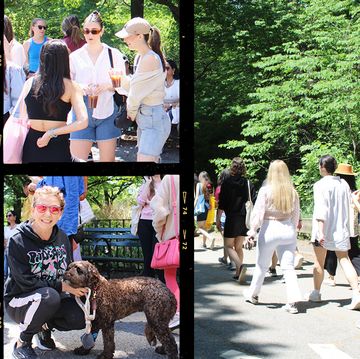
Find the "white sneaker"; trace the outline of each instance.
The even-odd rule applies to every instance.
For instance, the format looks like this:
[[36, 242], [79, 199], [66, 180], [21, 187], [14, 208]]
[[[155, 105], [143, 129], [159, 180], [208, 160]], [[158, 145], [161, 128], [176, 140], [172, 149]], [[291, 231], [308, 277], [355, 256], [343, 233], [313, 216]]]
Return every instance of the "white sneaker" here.
[[333, 287], [337, 285], [336, 284], [334, 277], [330, 276], [326, 279], [325, 279], [323, 283]]
[[298, 313], [298, 309], [297, 308], [296, 303], [287, 303], [286, 305], [282, 307], [283, 309], [292, 314], [296, 314]]
[[243, 297], [244, 297], [246, 302], [249, 302], [253, 304], [257, 304], [259, 303], [258, 298], [258, 296], [254, 296], [250, 295], [249, 291], [248, 290], [244, 290], [243, 293]]
[[169, 323], [169, 327], [172, 331], [173, 330], [179, 327], [180, 325], [180, 313], [178, 312], [176, 312], [174, 316], [170, 321]]
[[352, 296], [352, 300], [350, 304], [346, 306], [346, 308], [352, 310], [356, 310], [360, 309], [360, 294], [359, 294]]
[[321, 302], [321, 294], [319, 292], [315, 292], [315, 290], [314, 290], [310, 292], [306, 295], [305, 296], [305, 300], [313, 302]]
[[213, 238], [211, 243], [210, 246], [210, 250], [213, 250], [215, 246], [215, 238]]

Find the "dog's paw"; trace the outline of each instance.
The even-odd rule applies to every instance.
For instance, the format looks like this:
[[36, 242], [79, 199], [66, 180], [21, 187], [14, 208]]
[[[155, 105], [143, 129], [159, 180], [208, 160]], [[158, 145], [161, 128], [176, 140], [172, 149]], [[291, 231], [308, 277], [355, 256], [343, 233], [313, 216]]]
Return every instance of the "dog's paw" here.
[[165, 350], [163, 346], [159, 346], [155, 348], [155, 352], [158, 354], [164, 355], [166, 354]]
[[73, 351], [75, 355], [84, 356], [84, 355], [88, 355], [90, 353], [91, 349], [85, 349], [82, 345], [81, 347], [75, 348], [74, 351]]

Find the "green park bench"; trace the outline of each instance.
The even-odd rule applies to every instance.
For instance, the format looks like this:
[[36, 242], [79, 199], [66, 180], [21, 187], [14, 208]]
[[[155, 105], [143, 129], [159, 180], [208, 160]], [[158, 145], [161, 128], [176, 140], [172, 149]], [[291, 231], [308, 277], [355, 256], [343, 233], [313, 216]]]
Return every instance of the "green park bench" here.
[[143, 267], [143, 256], [139, 238], [130, 233], [130, 228], [90, 228], [84, 227], [85, 240], [81, 242], [81, 247], [82, 259], [89, 261], [96, 265], [101, 272], [106, 272], [108, 277], [110, 278], [112, 272], [140, 272]]

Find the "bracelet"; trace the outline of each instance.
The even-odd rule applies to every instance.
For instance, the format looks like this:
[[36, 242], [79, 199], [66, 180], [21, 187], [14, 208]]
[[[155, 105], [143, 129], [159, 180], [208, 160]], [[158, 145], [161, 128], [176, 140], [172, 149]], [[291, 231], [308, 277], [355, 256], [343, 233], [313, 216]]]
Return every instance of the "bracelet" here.
[[54, 133], [55, 129], [50, 129], [49, 132], [49, 137], [51, 138], [55, 138], [58, 136]]

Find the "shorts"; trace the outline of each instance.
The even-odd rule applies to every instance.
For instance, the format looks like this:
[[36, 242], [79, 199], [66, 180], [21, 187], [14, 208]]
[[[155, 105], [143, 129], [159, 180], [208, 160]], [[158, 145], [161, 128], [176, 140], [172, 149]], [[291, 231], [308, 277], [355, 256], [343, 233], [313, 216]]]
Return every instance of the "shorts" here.
[[[104, 119], [96, 119], [92, 117], [93, 109], [88, 107], [88, 97], [85, 95], [84, 100], [88, 114], [88, 127], [82, 130], [77, 131], [70, 133], [70, 140], [84, 140], [94, 142], [109, 140], [118, 138], [121, 134], [121, 130], [114, 125], [114, 119], [118, 110], [114, 104], [114, 111], [112, 115]], [[73, 118], [72, 122], [74, 122], [76, 118], [73, 112]]]
[[160, 156], [164, 145], [170, 133], [171, 128], [171, 124], [165, 111], [164, 110], [162, 105], [150, 106], [141, 104], [136, 117], [136, 121], [138, 126], [137, 131], [137, 139], [138, 153], [149, 156]]

